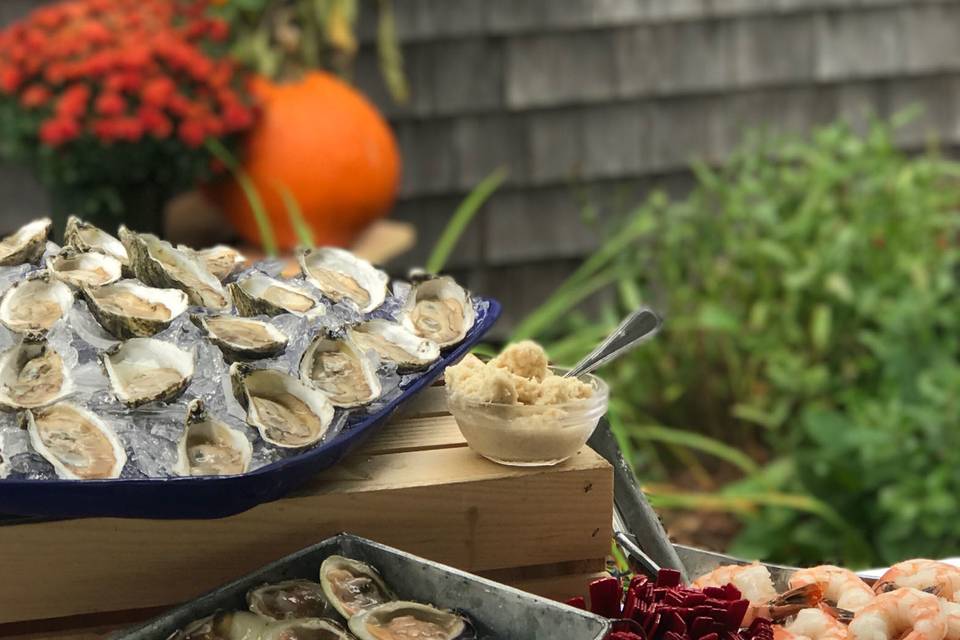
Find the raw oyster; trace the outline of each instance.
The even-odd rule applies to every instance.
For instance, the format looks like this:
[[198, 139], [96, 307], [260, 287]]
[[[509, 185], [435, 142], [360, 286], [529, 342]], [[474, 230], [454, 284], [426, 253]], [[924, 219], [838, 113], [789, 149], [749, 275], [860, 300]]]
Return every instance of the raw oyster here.
[[152, 336], [166, 328], [188, 308], [188, 296], [178, 289], [160, 289], [146, 286], [136, 280], [128, 279], [100, 287], [91, 288], [85, 287], [81, 290], [91, 312], [100, 324], [111, 334], [120, 339]]
[[354, 640], [353, 636], [337, 623], [327, 619], [315, 618], [304, 618], [271, 623], [263, 630], [260, 640]]
[[422, 280], [414, 285], [406, 302], [401, 315], [403, 325], [418, 336], [432, 340], [442, 347], [451, 346], [462, 341], [475, 322], [475, 311], [470, 295], [448, 275]]
[[311, 284], [333, 301], [350, 300], [364, 313], [371, 311], [381, 305], [386, 297], [389, 277], [368, 262], [343, 249], [328, 247], [323, 248], [302, 250], [298, 252], [298, 260], [303, 274]]
[[230, 368], [231, 381], [234, 394], [246, 411], [248, 424], [258, 429], [263, 440], [276, 446], [287, 448], [299, 448], [308, 446], [318, 441], [325, 435], [334, 417], [334, 408], [324, 394], [303, 384], [300, 380], [277, 370], [265, 369], [255, 369], [244, 363], [233, 363]]
[[8, 409], [20, 409], [37, 408], [50, 404], [71, 393], [73, 389], [73, 381], [64, 364], [62, 356], [50, 346], [40, 334], [26, 334], [20, 343], [0, 356], [0, 407]]
[[27, 263], [37, 263], [46, 249], [47, 241], [52, 230], [52, 221], [48, 218], [43, 218], [28, 223], [12, 234], [0, 240], [0, 266], [14, 266]]
[[269, 323], [254, 319], [224, 315], [192, 315], [191, 320], [206, 333], [211, 342], [217, 345], [228, 361], [265, 358], [274, 356], [284, 352], [288, 343], [288, 336]]
[[197, 258], [206, 268], [212, 274], [222, 282], [227, 279], [241, 269], [247, 261], [246, 257], [234, 248], [224, 245], [218, 245], [204, 249], [196, 250], [181, 244], [177, 248], [188, 255]]
[[404, 601], [396, 601], [379, 605], [361, 612], [349, 619], [349, 627], [359, 640], [404, 640], [408, 638], [421, 638], [433, 640], [465, 640], [474, 634], [468, 634], [468, 625], [463, 617], [455, 613], [416, 602]]
[[175, 473], [182, 476], [227, 475], [237, 475], [246, 472], [252, 456], [252, 447], [244, 434], [216, 418], [209, 415], [202, 400], [194, 399], [188, 406], [185, 431], [178, 445], [178, 459], [174, 469]]
[[115, 258], [124, 266], [129, 265], [129, 258], [126, 249], [119, 240], [107, 232], [74, 216], [70, 216], [67, 221], [64, 236], [64, 245], [74, 248], [82, 252], [100, 252]]
[[85, 409], [67, 402], [62, 402], [43, 408], [25, 411], [21, 415], [22, 426], [28, 430], [31, 443], [34, 449], [54, 466], [57, 476], [64, 479], [103, 479], [118, 478], [126, 462], [125, 450], [111, 427], [97, 415]]
[[191, 381], [195, 366], [193, 352], [183, 350], [171, 343], [152, 338], [132, 338], [111, 348], [101, 355], [101, 360], [117, 399], [128, 406], [135, 407], [149, 402], [170, 400], [183, 392]]
[[334, 406], [346, 408], [367, 404], [380, 396], [382, 389], [377, 373], [377, 363], [348, 337], [336, 338], [322, 331], [311, 342], [301, 357], [299, 370], [301, 379], [326, 395]]
[[396, 363], [400, 369], [415, 369], [428, 366], [440, 357], [440, 346], [431, 340], [419, 337], [398, 323], [382, 319], [373, 319], [352, 327], [348, 332], [353, 341], [363, 350], [374, 350], [381, 360]]
[[70, 247], [65, 247], [50, 261], [49, 270], [58, 279], [73, 287], [79, 288], [85, 286], [102, 286], [116, 281], [121, 278], [122, 268], [120, 261], [113, 257], [99, 252], [82, 252]]
[[365, 563], [338, 555], [332, 555], [324, 560], [320, 568], [320, 582], [327, 599], [340, 615], [349, 620], [360, 612], [382, 604], [396, 600], [396, 597], [383, 581], [376, 569]]
[[0, 322], [12, 331], [19, 333], [36, 332], [44, 332], [48, 330], [69, 312], [73, 302], [73, 293], [69, 286], [51, 276], [46, 270], [33, 272], [27, 279], [16, 283], [6, 291], [0, 303]]
[[238, 313], [243, 316], [269, 315], [274, 316], [284, 313], [290, 313], [300, 316], [322, 315], [326, 310], [314, 296], [306, 290], [257, 272], [229, 285], [228, 289]]
[[304, 579], [296, 579], [270, 584], [265, 584], [250, 590], [246, 597], [249, 608], [252, 612], [274, 621], [286, 620], [298, 618], [312, 618], [325, 617], [333, 612], [319, 583]]
[[131, 268], [138, 279], [150, 286], [165, 288], [178, 288], [186, 293], [191, 304], [221, 310], [229, 307], [229, 301], [221, 283], [199, 260], [176, 249], [169, 243], [151, 234], [133, 232], [121, 225], [119, 232], [120, 238], [130, 257]]
[[195, 621], [189, 624], [183, 629], [172, 634], [167, 640], [259, 640], [269, 621], [252, 613], [240, 611], [233, 612], [217, 612], [210, 616]]

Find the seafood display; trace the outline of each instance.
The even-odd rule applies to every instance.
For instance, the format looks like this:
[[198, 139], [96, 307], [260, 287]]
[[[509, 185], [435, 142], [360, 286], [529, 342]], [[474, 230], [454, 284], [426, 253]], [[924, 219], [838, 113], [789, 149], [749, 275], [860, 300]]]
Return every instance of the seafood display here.
[[[50, 241], [50, 220], [32, 221], [0, 243], [0, 479], [86, 479], [237, 475], [267, 465], [334, 437], [343, 428], [392, 401], [438, 360], [456, 335], [466, 335], [476, 317], [469, 294], [447, 277], [442, 291], [425, 294], [411, 308], [409, 299], [424, 283], [391, 282], [385, 273], [343, 249], [322, 248], [299, 251], [300, 275], [288, 279], [280, 276], [282, 264], [271, 261], [250, 265], [239, 251], [223, 245], [196, 250], [121, 226], [117, 237], [76, 217], [69, 218], [62, 247]], [[206, 625], [231, 625], [237, 621], [215, 619]], [[442, 314], [430, 311], [436, 304], [446, 309]], [[304, 612], [303, 619], [322, 617]]]

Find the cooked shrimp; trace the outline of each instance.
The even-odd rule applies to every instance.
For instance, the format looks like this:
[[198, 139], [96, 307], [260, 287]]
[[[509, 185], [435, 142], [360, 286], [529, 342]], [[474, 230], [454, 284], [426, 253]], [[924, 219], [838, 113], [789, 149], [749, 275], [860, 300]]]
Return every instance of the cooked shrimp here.
[[696, 588], [713, 587], [720, 587], [731, 584], [739, 590], [744, 598], [751, 602], [741, 626], [748, 627], [755, 618], [765, 618], [775, 621], [785, 619], [802, 609], [816, 605], [821, 600], [821, 588], [816, 584], [804, 585], [797, 589], [792, 589], [782, 594], [777, 593], [768, 569], [758, 563], [746, 565], [730, 565], [722, 566], [694, 580], [692, 586]]
[[897, 563], [889, 568], [874, 585], [874, 590], [877, 594], [903, 587], [908, 587], [928, 592], [954, 602], [960, 602], [960, 568], [946, 563], [925, 559], [915, 559]]
[[941, 599], [940, 602], [942, 610], [946, 618], [947, 629], [945, 637], [945, 640], [960, 640], [960, 604]]
[[798, 612], [794, 620], [785, 626], [784, 630], [797, 640], [847, 640], [848, 630], [846, 626], [830, 615], [818, 608], [807, 608]]
[[848, 629], [851, 640], [944, 640], [947, 629], [947, 617], [941, 609], [941, 602], [936, 596], [911, 588], [901, 588], [880, 594], [871, 602], [861, 608], [855, 615]]
[[822, 590], [824, 601], [840, 609], [855, 612], [874, 598], [876, 593], [858, 576], [850, 570], [830, 565], [820, 565], [820, 566], [799, 570], [790, 577], [789, 586], [793, 588], [815, 583], [819, 585]]

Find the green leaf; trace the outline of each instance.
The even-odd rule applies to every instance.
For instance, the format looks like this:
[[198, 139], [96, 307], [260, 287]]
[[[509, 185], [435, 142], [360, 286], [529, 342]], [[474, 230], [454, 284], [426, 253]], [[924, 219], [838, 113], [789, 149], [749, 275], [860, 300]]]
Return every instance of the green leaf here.
[[209, 152], [229, 169], [244, 193], [256, 222], [264, 251], [269, 256], [277, 256], [277, 246], [274, 234], [261, 198], [257, 189], [251, 178], [243, 169], [237, 160], [221, 142], [214, 138], [207, 138], [205, 145]]

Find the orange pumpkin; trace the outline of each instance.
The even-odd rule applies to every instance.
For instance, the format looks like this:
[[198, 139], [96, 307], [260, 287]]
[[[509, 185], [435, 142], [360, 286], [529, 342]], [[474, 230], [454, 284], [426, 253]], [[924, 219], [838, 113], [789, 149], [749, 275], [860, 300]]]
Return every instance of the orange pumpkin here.
[[[317, 245], [347, 246], [373, 221], [389, 212], [395, 200], [400, 177], [400, 157], [393, 133], [379, 112], [356, 90], [329, 73], [318, 71], [306, 74], [294, 83], [275, 83], [259, 75], [253, 80], [251, 90], [260, 103], [262, 114], [257, 124], [244, 138], [242, 152], [242, 166], [256, 185], [281, 249], [292, 249], [299, 243], [277, 184], [285, 185], [296, 198]], [[259, 245], [260, 233], [246, 198], [234, 179], [225, 179], [208, 187], [207, 192], [246, 241]]]

